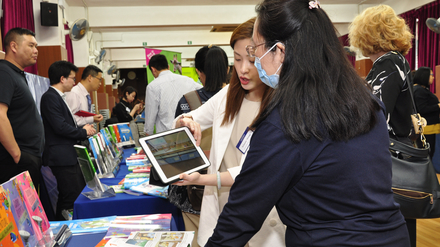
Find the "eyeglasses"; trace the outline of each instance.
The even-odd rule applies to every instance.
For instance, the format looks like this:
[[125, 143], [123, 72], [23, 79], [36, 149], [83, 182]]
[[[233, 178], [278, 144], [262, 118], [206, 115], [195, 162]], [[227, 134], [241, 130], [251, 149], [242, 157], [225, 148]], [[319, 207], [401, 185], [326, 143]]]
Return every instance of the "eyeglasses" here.
[[67, 77], [73, 80], [75, 83], [76, 81], [76, 77]]
[[263, 43], [256, 45], [247, 45], [246, 48], [247, 53], [250, 58], [251, 56], [251, 58], [256, 56], [255, 54], [257, 50], [257, 47], [262, 45], [265, 44], [264, 41]]
[[101, 81], [102, 83], [103, 77], [99, 78], [94, 76], [91, 76]]

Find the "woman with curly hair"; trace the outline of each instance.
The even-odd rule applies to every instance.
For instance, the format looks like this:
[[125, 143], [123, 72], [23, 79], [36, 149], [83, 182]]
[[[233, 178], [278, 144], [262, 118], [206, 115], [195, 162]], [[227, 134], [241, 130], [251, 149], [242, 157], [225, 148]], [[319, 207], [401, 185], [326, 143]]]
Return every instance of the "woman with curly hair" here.
[[[412, 47], [411, 41], [413, 37], [403, 18], [397, 16], [392, 8], [386, 5], [379, 5], [366, 9], [354, 19], [349, 28], [349, 38], [352, 46], [359, 48], [363, 55], [369, 57], [373, 62], [373, 66], [366, 78], [367, 82], [373, 87], [373, 93], [385, 104], [386, 115], [388, 126], [389, 137], [412, 145], [410, 138], [412, 124], [410, 115], [412, 114], [413, 109], [410, 91], [412, 87], [409, 64], [404, 57]], [[416, 245], [416, 219], [406, 219], [412, 247]]]
[[408, 63], [404, 57], [412, 47], [411, 41], [413, 37], [408, 27], [403, 19], [395, 14], [394, 10], [390, 6], [384, 5], [379, 5], [366, 9], [354, 19], [349, 28], [349, 37], [351, 45], [359, 49], [363, 55], [369, 57], [373, 62], [373, 66], [366, 78], [367, 82], [373, 87], [373, 93], [385, 104], [388, 126], [390, 137], [407, 143], [411, 143], [409, 138], [411, 127], [411, 121], [412, 105], [409, 90], [412, 86], [410, 82], [410, 68]]

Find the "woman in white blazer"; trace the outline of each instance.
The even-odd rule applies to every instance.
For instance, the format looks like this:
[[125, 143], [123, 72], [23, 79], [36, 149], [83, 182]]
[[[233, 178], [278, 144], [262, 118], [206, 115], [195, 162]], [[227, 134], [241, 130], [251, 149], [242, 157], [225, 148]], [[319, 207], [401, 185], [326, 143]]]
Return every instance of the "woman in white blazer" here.
[[[200, 139], [200, 132], [212, 126], [213, 132], [211, 151], [209, 159], [211, 164], [206, 175], [201, 175], [197, 173], [181, 175], [182, 181], [175, 184], [182, 185], [206, 185], [202, 201], [198, 237], [198, 244], [203, 247], [212, 234], [224, 205], [227, 201], [230, 187], [239, 173], [247, 152], [247, 147], [243, 141], [240, 149], [235, 149], [236, 141], [245, 133], [249, 134], [252, 132], [246, 132], [246, 127], [251, 125], [265, 103], [265, 99], [272, 93], [272, 89], [263, 84], [259, 78], [258, 73], [253, 63], [253, 58], [247, 57], [246, 46], [251, 44], [252, 31], [255, 17], [239, 26], [233, 33], [231, 39], [231, 45], [234, 50], [234, 68], [230, 84], [224, 88], [197, 109], [187, 114], [183, 114], [174, 120], [173, 127], [186, 126], [190, 128], [196, 139]], [[285, 228], [274, 207], [259, 232], [249, 241], [248, 245], [252, 247], [257, 246], [284, 246]], [[226, 160], [229, 160], [229, 165], [225, 165]]]

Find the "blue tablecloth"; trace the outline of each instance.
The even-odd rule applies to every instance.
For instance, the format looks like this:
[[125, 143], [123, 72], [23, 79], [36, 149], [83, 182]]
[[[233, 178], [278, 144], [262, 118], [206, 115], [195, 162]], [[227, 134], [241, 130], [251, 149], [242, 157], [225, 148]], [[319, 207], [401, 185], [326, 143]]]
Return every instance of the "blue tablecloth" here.
[[[166, 199], [153, 196], [143, 195], [136, 196], [123, 193], [119, 193], [114, 197], [92, 200], [91, 200], [81, 194], [77, 199], [74, 204], [73, 219], [82, 219], [100, 217], [116, 215], [120, 216], [131, 215], [155, 214], [162, 213], [172, 213], [173, 218], [177, 226], [177, 230], [182, 231], [185, 229], [181, 211]], [[123, 160], [120, 165], [120, 169], [116, 177], [117, 178], [106, 178], [100, 179], [103, 184], [110, 185], [118, 184], [125, 176], [128, 172], [128, 168], [125, 164], [125, 158], [129, 156], [134, 152], [133, 148], [124, 150]], [[87, 187], [83, 191], [91, 191]]]

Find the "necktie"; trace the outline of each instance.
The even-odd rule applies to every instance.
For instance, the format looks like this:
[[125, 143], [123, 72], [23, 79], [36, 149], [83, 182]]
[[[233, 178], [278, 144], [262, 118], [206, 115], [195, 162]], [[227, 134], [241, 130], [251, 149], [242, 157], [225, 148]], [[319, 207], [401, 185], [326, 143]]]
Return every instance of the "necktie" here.
[[91, 112], [91, 100], [90, 95], [86, 95], [88, 102], [88, 112]]

